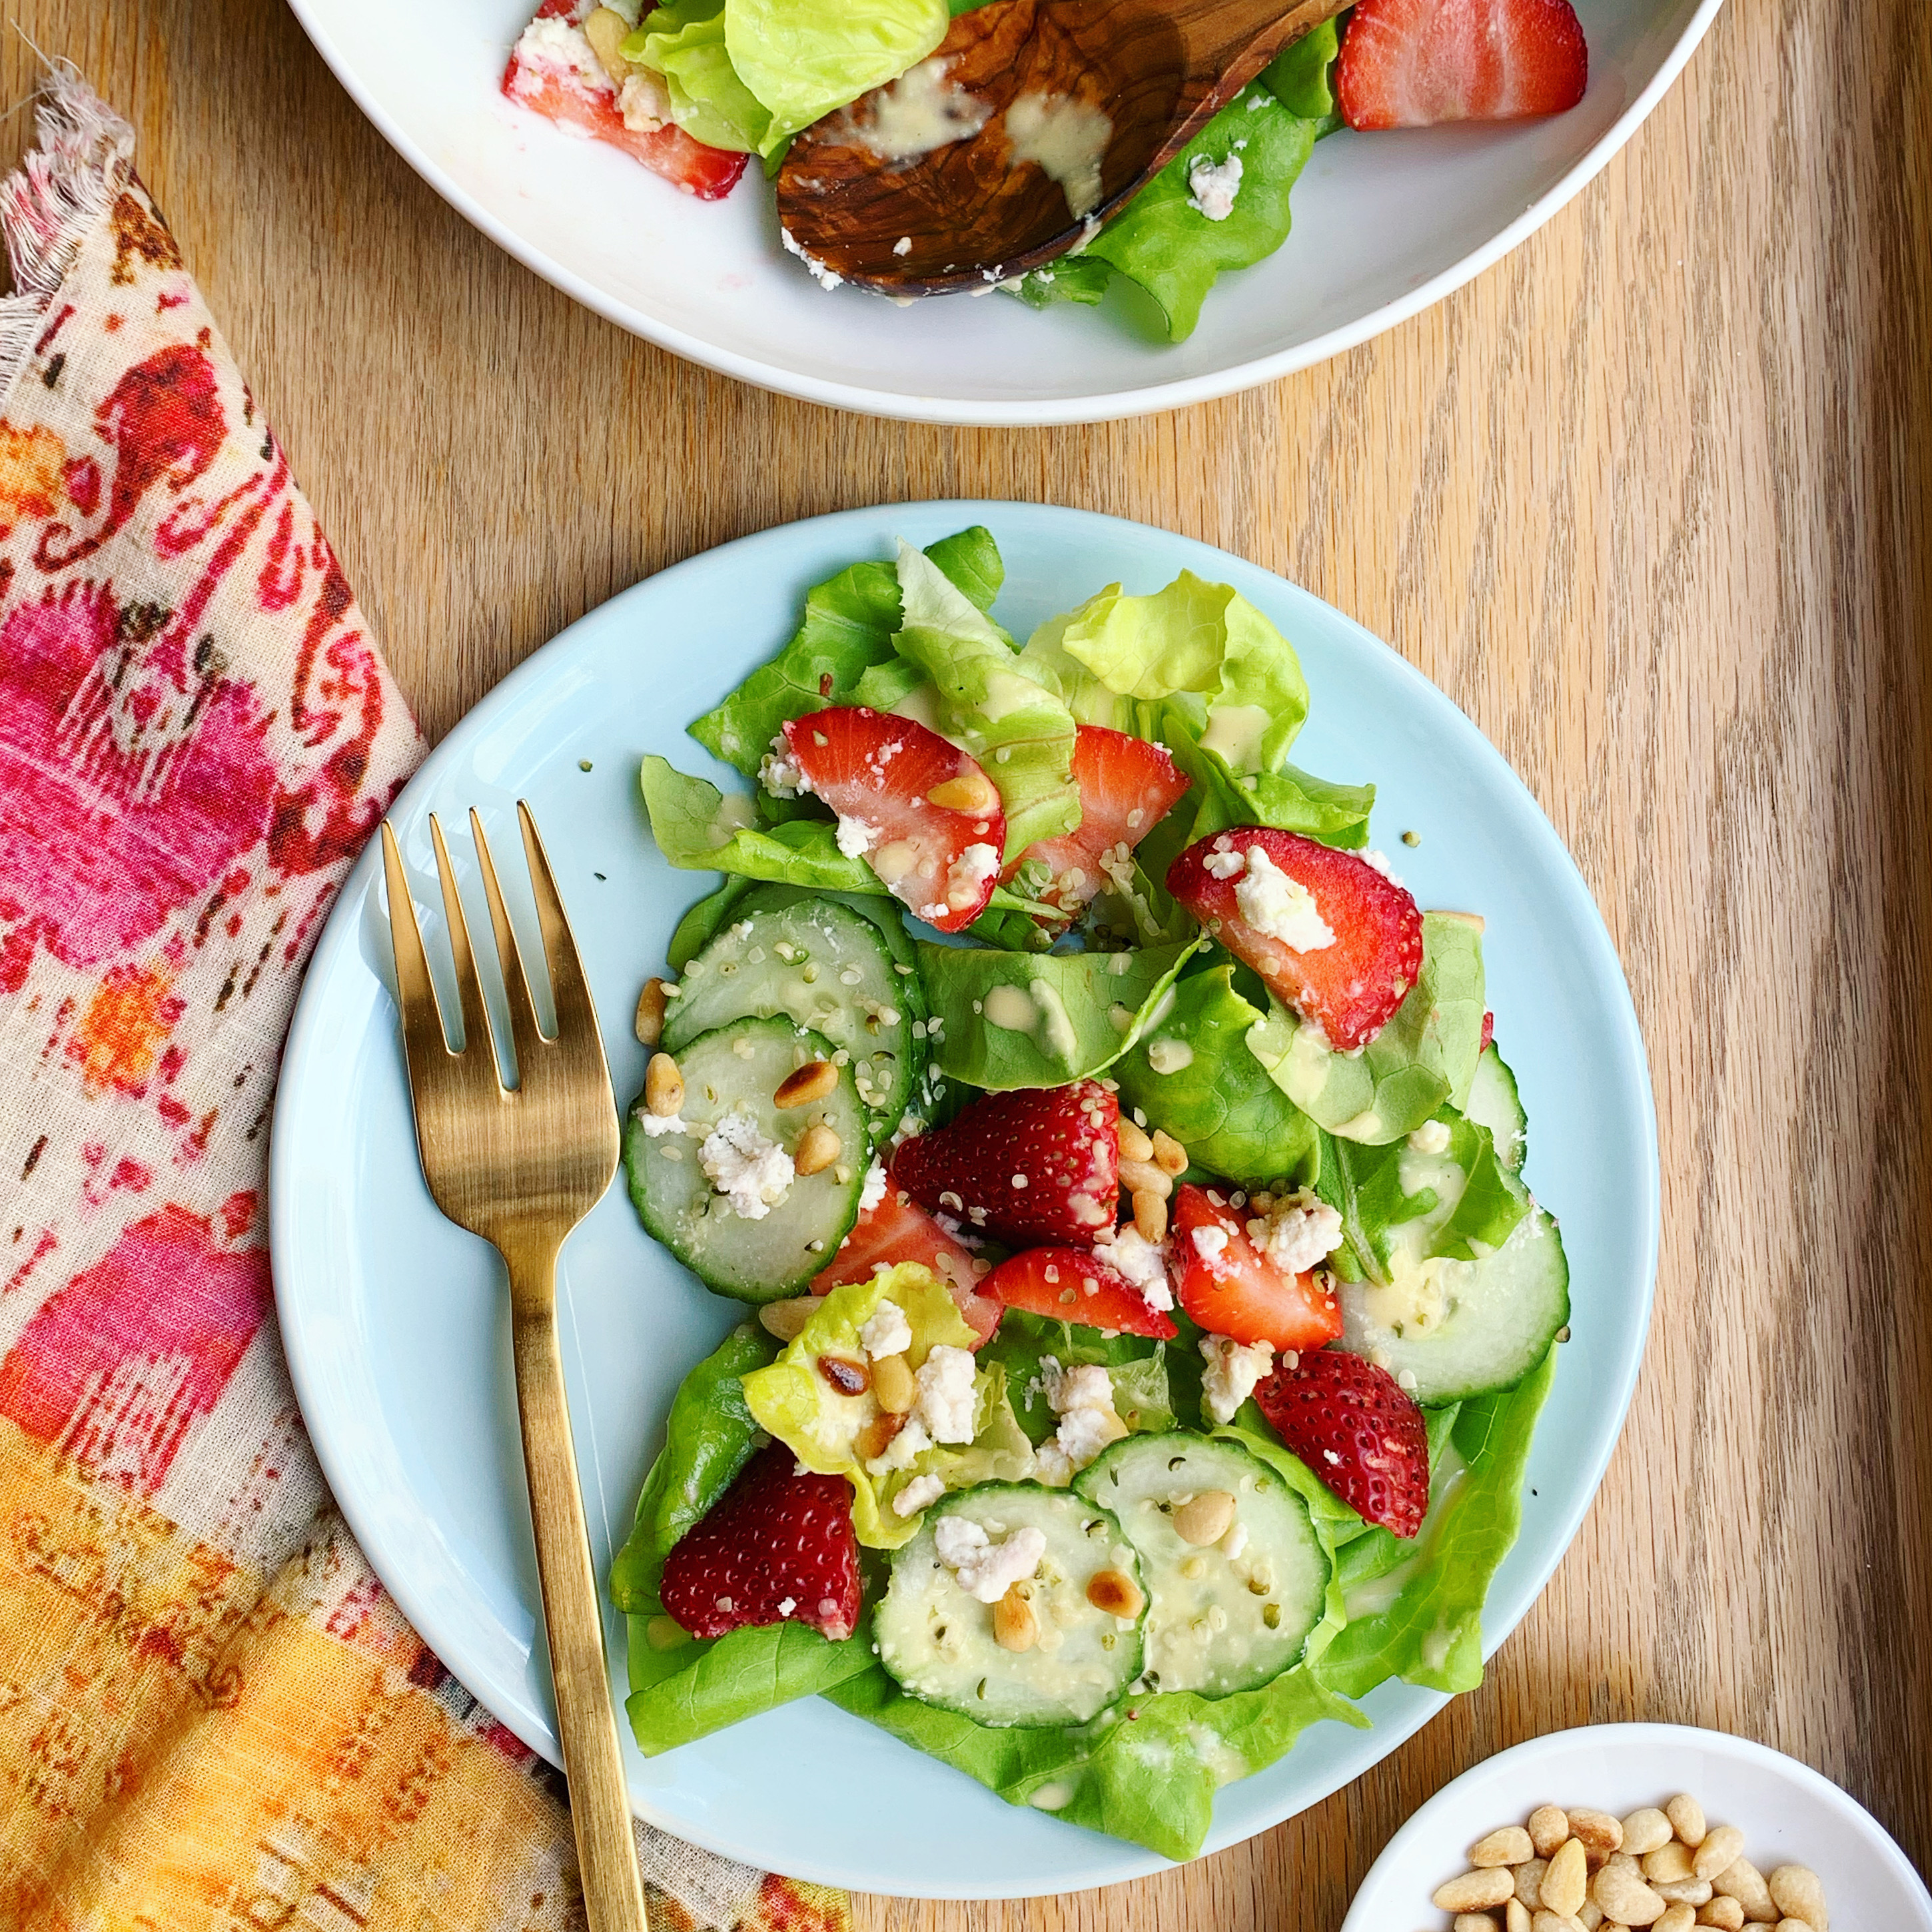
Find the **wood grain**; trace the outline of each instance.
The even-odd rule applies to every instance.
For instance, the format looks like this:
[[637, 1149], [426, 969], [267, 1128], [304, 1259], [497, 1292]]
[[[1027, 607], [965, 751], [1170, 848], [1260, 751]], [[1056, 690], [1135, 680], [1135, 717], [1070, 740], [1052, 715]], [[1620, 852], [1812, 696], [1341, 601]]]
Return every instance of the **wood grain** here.
[[[1514, 760], [1580, 859], [1623, 953], [1649, 1041], [1663, 1140], [1666, 1223], [1655, 1331], [1635, 1408], [1598, 1504], [1553, 1582], [1474, 1694], [1350, 1789], [1255, 1843], [1136, 1886], [1011, 1906], [862, 1903], [866, 1932], [1240, 1932], [1335, 1927], [1365, 1866], [1416, 1804], [1485, 1754], [1540, 1731], [1592, 1719], [1680, 1718], [1745, 1732], [1815, 1763], [1868, 1803], [1922, 1865], [1932, 1860], [1932, 1190], [1925, 926], [1932, 904], [1926, 625], [1932, 585], [1932, 38], [1913, 0], [1737, 0], [1632, 147], [1538, 237], [1448, 302], [1324, 368], [1226, 402], [1121, 425], [1042, 432], [958, 431], [862, 421], [763, 395], [680, 363], [575, 308], [466, 227], [364, 123], [285, 12], [256, 0], [152, 0], [137, 9], [20, 0], [13, 16], [42, 48], [74, 58], [139, 126], [142, 163], [433, 734], [560, 627], [640, 575], [722, 540], [790, 518], [877, 500], [961, 494], [1050, 500], [1151, 520], [1228, 546], [1305, 584], [1387, 638], [1462, 704]], [[10, 34], [1, 50], [8, 101], [29, 92], [33, 56]]]

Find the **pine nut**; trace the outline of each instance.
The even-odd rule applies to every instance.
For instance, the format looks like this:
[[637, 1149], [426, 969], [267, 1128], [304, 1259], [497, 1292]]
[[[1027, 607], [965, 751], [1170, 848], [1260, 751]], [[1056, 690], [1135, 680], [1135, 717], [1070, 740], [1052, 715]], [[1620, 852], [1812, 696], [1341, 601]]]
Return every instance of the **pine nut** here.
[[1693, 1850], [1673, 1839], [1644, 1856], [1642, 1860], [1644, 1877], [1651, 1881], [1676, 1882], [1693, 1877]]
[[1528, 1822], [1528, 1828], [1537, 1856], [1546, 1860], [1571, 1835], [1567, 1814], [1560, 1808], [1545, 1804], [1533, 1810]]
[[1540, 1902], [1543, 1908], [1562, 1916], [1572, 1916], [1590, 1894], [1586, 1848], [1581, 1839], [1574, 1835], [1561, 1846], [1550, 1860], [1542, 1879]]
[[1778, 1920], [1773, 1932], [1814, 1932], [1814, 1929], [1802, 1920], [1789, 1917]]
[[1628, 1867], [1607, 1865], [1597, 1874], [1592, 1887], [1592, 1895], [1607, 1918], [1632, 1928], [1653, 1925], [1666, 1910], [1666, 1902], [1647, 1886], [1634, 1870]]
[[1152, 1158], [1162, 1171], [1172, 1178], [1177, 1178], [1186, 1171], [1190, 1158], [1185, 1147], [1160, 1130], [1155, 1130], [1151, 1142]]
[[1698, 1800], [1688, 1794], [1678, 1794], [1668, 1801], [1664, 1808], [1678, 1839], [1694, 1849], [1701, 1844], [1707, 1829], [1704, 1813]]
[[1520, 1826], [1504, 1826], [1490, 1833], [1474, 1844], [1468, 1853], [1469, 1861], [1472, 1867], [1512, 1866], [1525, 1862], [1532, 1856], [1533, 1850], [1528, 1832]]
[[1744, 1841], [1743, 1831], [1733, 1826], [1723, 1826], [1710, 1831], [1694, 1852], [1692, 1864], [1694, 1874], [1700, 1879], [1714, 1879], [1738, 1858], [1743, 1852]]
[[1166, 1237], [1169, 1221], [1166, 1202], [1160, 1195], [1148, 1189], [1135, 1190], [1131, 1197], [1134, 1226], [1143, 1240], [1151, 1245], [1158, 1245]]
[[807, 1178], [832, 1166], [843, 1152], [842, 1139], [835, 1130], [821, 1122], [808, 1126], [800, 1138], [794, 1154], [794, 1168], [798, 1175]]
[[622, 15], [610, 8], [600, 6], [590, 13], [581, 23], [581, 29], [601, 64], [614, 85], [621, 88], [632, 70], [621, 52], [622, 42], [632, 29]]
[[782, 1341], [789, 1342], [796, 1338], [812, 1318], [824, 1304], [821, 1298], [808, 1294], [764, 1304], [758, 1310], [758, 1319], [767, 1332]]
[[1533, 1912], [1541, 1906], [1540, 1885], [1547, 1868], [1548, 1860], [1540, 1857], [1521, 1863], [1515, 1868], [1515, 1891], [1516, 1898], [1527, 1910]]
[[1568, 1813], [1571, 1834], [1582, 1843], [1588, 1862], [1594, 1866], [1622, 1848], [1623, 1838], [1622, 1823], [1612, 1815], [1598, 1810], [1572, 1807]]
[[1154, 1143], [1141, 1128], [1124, 1114], [1117, 1122], [1116, 1135], [1120, 1156], [1122, 1159], [1145, 1162], [1154, 1160]]
[[1144, 1191], [1152, 1192], [1164, 1202], [1172, 1194], [1172, 1179], [1151, 1162], [1122, 1158], [1118, 1165], [1119, 1186], [1131, 1194]]
[[1532, 1920], [1532, 1932], [1580, 1932], [1581, 1922], [1573, 1916], [1557, 1914], [1546, 1910], [1539, 1910], [1534, 1914]]
[[1485, 1912], [1459, 1912], [1454, 1916], [1454, 1932], [1497, 1932], [1496, 1923], [1493, 1917]]
[[1802, 1920], [1816, 1932], [1828, 1932], [1828, 1920], [1822, 1885], [1816, 1872], [1802, 1865], [1787, 1864], [1776, 1868], [1769, 1874], [1767, 1887], [1774, 1904], [1789, 1918]]
[[1654, 1932], [1690, 1932], [1696, 1922], [1695, 1910], [1688, 1904], [1680, 1903], [1670, 1905], [1660, 1918], [1654, 1922]]
[[1505, 1932], [1532, 1932], [1532, 1921], [1529, 1910], [1516, 1898], [1514, 1897], [1505, 1901]]
[[910, 1412], [913, 1404], [919, 1400], [919, 1384], [913, 1380], [912, 1366], [903, 1355], [881, 1355], [872, 1364], [872, 1393], [879, 1398], [879, 1406], [889, 1415], [905, 1415]]
[[961, 772], [932, 788], [926, 795], [928, 802], [941, 808], [984, 814], [1000, 804], [1000, 794], [988, 778], [977, 770]]
[[647, 1066], [645, 1084], [646, 1108], [655, 1117], [666, 1118], [674, 1117], [680, 1112], [685, 1098], [685, 1084], [676, 1062], [670, 1055], [660, 1052], [654, 1054]]
[[1670, 1843], [1673, 1829], [1666, 1814], [1658, 1807], [1644, 1807], [1633, 1812], [1622, 1820], [1622, 1849], [1641, 1859]]
[[851, 1398], [866, 1394], [872, 1384], [871, 1366], [866, 1361], [843, 1355], [828, 1353], [818, 1356], [814, 1366], [827, 1385], [839, 1394]]
[[813, 1060], [794, 1070], [781, 1083], [773, 1094], [773, 1105], [778, 1111], [790, 1111], [821, 1102], [834, 1091], [838, 1083], [838, 1070], [830, 1060]]
[[883, 1412], [862, 1427], [856, 1442], [862, 1460], [868, 1461], [884, 1455], [905, 1424], [904, 1415]]
[[1720, 1928], [1720, 1932], [1742, 1932], [1745, 1922], [1743, 1907], [1737, 1900], [1727, 1897], [1715, 1897], [1697, 1910], [1697, 1924]]
[[1094, 1608], [1118, 1618], [1130, 1620], [1138, 1616], [1146, 1599], [1137, 1583], [1120, 1570], [1108, 1568], [1094, 1573], [1085, 1591], [1088, 1600]]
[[1576, 1916], [1576, 1922], [1584, 1928], [1584, 1932], [1598, 1932], [1598, 1928], [1606, 1923], [1601, 1910], [1592, 1900], [1586, 1899]]
[[1740, 1857], [1712, 1880], [1715, 1893], [1736, 1898], [1743, 1907], [1745, 1919], [1752, 1923], [1774, 1924], [1779, 1915], [1762, 1875], [1748, 1859]]
[[[1217, 1543], [1226, 1534], [1234, 1519], [1237, 1500], [1232, 1492], [1216, 1490], [1200, 1492], [1174, 1509], [1171, 1521], [1178, 1536], [1190, 1545], [1200, 1549]], [[1507, 1864], [1507, 1859], [1472, 1860], [1478, 1864]]]
[[646, 980], [639, 995], [634, 1018], [634, 1033], [640, 1044], [655, 1048], [661, 1041], [668, 1004], [663, 978], [654, 976]]
[[1668, 1904], [1684, 1903], [1697, 1909], [1709, 1901], [1714, 1891], [1711, 1881], [1691, 1878], [1677, 1881], [1650, 1881], [1652, 1888]]
[[1000, 1647], [1011, 1652], [1022, 1653], [1033, 1648], [1040, 1634], [1037, 1619], [1022, 1585], [1013, 1583], [994, 1606], [992, 1621], [995, 1640]]
[[1432, 1901], [1438, 1909], [1451, 1912], [1479, 1912], [1489, 1906], [1502, 1904], [1510, 1896], [1514, 1880], [1504, 1868], [1486, 1868], [1467, 1871], [1439, 1886], [1432, 1895]]

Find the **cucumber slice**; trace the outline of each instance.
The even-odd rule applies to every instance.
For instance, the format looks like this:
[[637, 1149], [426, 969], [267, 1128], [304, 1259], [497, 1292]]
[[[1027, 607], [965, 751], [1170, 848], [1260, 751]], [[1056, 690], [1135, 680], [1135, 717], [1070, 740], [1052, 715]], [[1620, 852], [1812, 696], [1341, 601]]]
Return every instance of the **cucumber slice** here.
[[[869, 1156], [866, 1123], [849, 1067], [838, 1067], [837, 1084], [822, 1101], [782, 1112], [772, 1103], [776, 1089], [798, 1067], [814, 1059], [830, 1060], [833, 1049], [824, 1037], [778, 1018], [744, 1018], [698, 1036], [677, 1056], [686, 1088], [682, 1132], [646, 1133], [641, 1100], [626, 1118], [625, 1157], [631, 1194], [646, 1228], [716, 1292], [754, 1304], [784, 1298], [804, 1290], [856, 1222]], [[781, 1200], [758, 1219], [743, 1215], [713, 1185], [702, 1163], [702, 1148], [713, 1129], [733, 1113], [747, 1114], [758, 1136], [791, 1154], [808, 1126], [823, 1124], [838, 1134], [844, 1152], [832, 1164], [808, 1176], [794, 1177]]]
[[[908, 1694], [989, 1726], [1030, 1728], [1087, 1722], [1118, 1700], [1142, 1672], [1142, 1614], [1130, 1622], [1095, 1608], [1086, 1596], [1090, 1581], [1103, 1569], [1119, 1570], [1144, 1592], [1136, 1554], [1112, 1513], [1068, 1492], [1027, 1482], [984, 1484], [946, 1497], [930, 1508], [917, 1535], [894, 1556], [890, 1586], [876, 1615], [874, 1634], [880, 1664]], [[994, 1609], [967, 1592], [938, 1554], [937, 1524], [955, 1515], [978, 1522], [993, 1541], [1029, 1525], [1046, 1536], [1046, 1551], [1034, 1578], [1020, 1586], [1038, 1623], [1039, 1639], [1025, 1651], [1008, 1651], [994, 1636]]]
[[895, 956], [880, 927], [846, 906], [809, 896], [782, 906], [752, 906], [753, 894], [732, 909], [736, 914], [685, 967], [678, 997], [670, 1003], [663, 1038], [664, 1049], [676, 1055], [698, 1036], [741, 1017], [785, 1017], [820, 1034], [847, 1055], [874, 1137], [897, 1126], [924, 1057], [912, 1028], [923, 1016], [917, 975], [896, 971]]
[[1511, 1173], [1520, 1172], [1526, 1147], [1526, 1119], [1514, 1074], [1492, 1045], [1480, 1056], [1465, 1112], [1467, 1118], [1489, 1129], [1501, 1164]]
[[[1075, 1480], [1076, 1493], [1113, 1510], [1138, 1555], [1151, 1598], [1146, 1618], [1144, 1676], [1150, 1688], [1217, 1698], [1264, 1684], [1300, 1660], [1308, 1635], [1324, 1615], [1330, 1569], [1304, 1502], [1277, 1474], [1238, 1445], [1184, 1432], [1130, 1436], [1112, 1445]], [[1185, 1540], [1174, 1526], [1192, 1499], [1217, 1491], [1234, 1498], [1233, 1520], [1224, 1536], [1205, 1548]]]
[[[1421, 1405], [1444, 1404], [1514, 1386], [1542, 1358], [1569, 1318], [1567, 1262], [1556, 1221], [1534, 1204], [1502, 1246], [1479, 1260], [1420, 1262], [1414, 1238], [1396, 1244], [1387, 1285], [1360, 1281], [1337, 1284], [1345, 1325], [1340, 1345], [1389, 1369]], [[1399, 1237], [1426, 1224], [1419, 1221], [1396, 1231]]]

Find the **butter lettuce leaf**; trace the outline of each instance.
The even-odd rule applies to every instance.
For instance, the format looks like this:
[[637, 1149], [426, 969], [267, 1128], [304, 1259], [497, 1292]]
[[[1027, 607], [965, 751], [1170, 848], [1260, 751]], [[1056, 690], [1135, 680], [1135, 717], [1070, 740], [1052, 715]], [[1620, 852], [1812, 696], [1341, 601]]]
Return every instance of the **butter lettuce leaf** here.
[[1340, 34], [1336, 20], [1326, 20], [1283, 50], [1261, 76], [1262, 82], [1291, 113], [1317, 123], [1318, 133], [1325, 134], [1340, 121], [1332, 71], [1339, 52]]
[[999, 1369], [1018, 1426], [1034, 1445], [1055, 1433], [1058, 1420], [1046, 1399], [1046, 1386], [1048, 1361], [1064, 1368], [1090, 1364], [1106, 1367], [1113, 1387], [1116, 1412], [1133, 1432], [1156, 1432], [1198, 1420], [1198, 1390], [1192, 1415], [1187, 1412], [1186, 1394], [1176, 1394], [1168, 1374], [1181, 1360], [1153, 1340], [1121, 1334], [1109, 1335], [1085, 1324], [1066, 1322], [1010, 1307], [978, 1358], [982, 1364]]
[[727, 45], [724, 0], [674, 0], [674, 4], [656, 8], [624, 44], [627, 58], [660, 76], [674, 121], [695, 140], [730, 152], [758, 152], [772, 129], [772, 114], [742, 82], [733, 64]]
[[1238, 825], [1259, 825], [1294, 832], [1339, 848], [1359, 848], [1366, 844], [1375, 789], [1372, 784], [1353, 785], [1322, 778], [1286, 763], [1267, 772], [1238, 772], [1220, 752], [1199, 743], [1184, 712], [1172, 705], [1163, 707], [1160, 735], [1192, 786], [1188, 798], [1195, 808], [1191, 823], [1174, 848]]
[[1279, 1002], [1247, 1036], [1252, 1052], [1286, 1094], [1322, 1126], [1340, 1138], [1373, 1144], [1396, 1142], [1432, 1117], [1445, 1102], [1459, 1108], [1466, 1102], [1480, 1052], [1484, 986], [1480, 929], [1474, 922], [1455, 914], [1424, 914], [1424, 962], [1416, 983], [1384, 1027], [1358, 1054], [1342, 1054]]
[[664, 758], [653, 754], [642, 760], [639, 780], [655, 838], [668, 862], [680, 868], [707, 870], [761, 880], [868, 895], [884, 894], [886, 888], [862, 856], [843, 854], [837, 846], [836, 824], [830, 819], [798, 818], [770, 826], [760, 826], [753, 799], [744, 794], [726, 794], [704, 779], [678, 772]]
[[1234, 988], [1234, 968], [1222, 964], [1181, 980], [1136, 1042], [1112, 1069], [1124, 1105], [1144, 1112], [1150, 1126], [1162, 1129], [1186, 1148], [1194, 1166], [1252, 1188], [1286, 1180], [1294, 1186], [1311, 1185], [1319, 1168], [1319, 1130], [1276, 1084], [1249, 1048], [1249, 1035], [1264, 1016]]

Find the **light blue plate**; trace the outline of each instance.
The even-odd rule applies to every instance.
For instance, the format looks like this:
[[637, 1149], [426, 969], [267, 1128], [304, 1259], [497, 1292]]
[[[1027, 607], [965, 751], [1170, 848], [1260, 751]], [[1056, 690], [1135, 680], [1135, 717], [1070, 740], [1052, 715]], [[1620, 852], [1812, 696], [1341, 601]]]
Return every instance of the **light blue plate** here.
[[[683, 729], [791, 633], [806, 588], [859, 557], [889, 557], [896, 536], [922, 544], [976, 520], [994, 530], [1008, 566], [998, 614], [1017, 635], [1113, 580], [1151, 592], [1184, 568], [1232, 584], [1274, 619], [1300, 650], [1314, 700], [1296, 760], [1327, 777], [1377, 782], [1376, 834], [1424, 905], [1480, 911], [1499, 1042], [1517, 1072], [1531, 1123], [1530, 1183], [1562, 1220], [1572, 1269], [1573, 1331], [1534, 1444], [1522, 1531], [1490, 1594], [1486, 1648], [1514, 1629], [1577, 1530], [1620, 1430], [1646, 1335], [1657, 1248], [1658, 1184], [1654, 1116], [1642, 1044], [1618, 960], [1584, 883], [1531, 796], [1469, 721], [1394, 652], [1312, 595], [1219, 550], [1147, 527], [1065, 508], [951, 502], [856, 511], [765, 532], [692, 560], [616, 596], [533, 656], [466, 717], [428, 758], [392, 814], [425, 914], [436, 902], [425, 814], [440, 813], [465, 878], [472, 929], [488, 929], [462, 815], [474, 803], [518, 886], [513, 801], [527, 798], [542, 827], [597, 998], [620, 1105], [640, 1085], [644, 1056], [629, 1030], [633, 1002], [680, 914], [712, 881], [669, 868], [650, 842], [634, 778], [646, 751], [730, 783]], [[374, 845], [350, 878], [311, 964], [285, 1055], [272, 1148], [272, 1256], [284, 1336], [303, 1410], [330, 1484], [364, 1550], [414, 1625], [458, 1678], [537, 1751], [557, 1758], [514, 1406], [505, 1300], [495, 1253], [440, 1216], [420, 1179], [392, 994], [387, 929]], [[942, 1898], [1049, 1894], [1136, 1877], [1163, 1863], [1147, 1851], [1006, 1805], [962, 1776], [814, 1699], [647, 1762], [626, 1744], [633, 1803], [650, 1820], [742, 1862], [869, 1892]], [[581, 1475], [599, 1571], [621, 1541], [676, 1384], [742, 1313], [704, 1289], [642, 1232], [620, 1184], [572, 1238], [563, 1256], [565, 1345]], [[1372, 1730], [1318, 1725], [1285, 1761], [1221, 1792], [1209, 1850], [1276, 1825], [1362, 1773], [1442, 1707], [1439, 1694], [1388, 1684], [1367, 1699]], [[606, 1610], [614, 1697], [626, 1689], [622, 1618]]]

